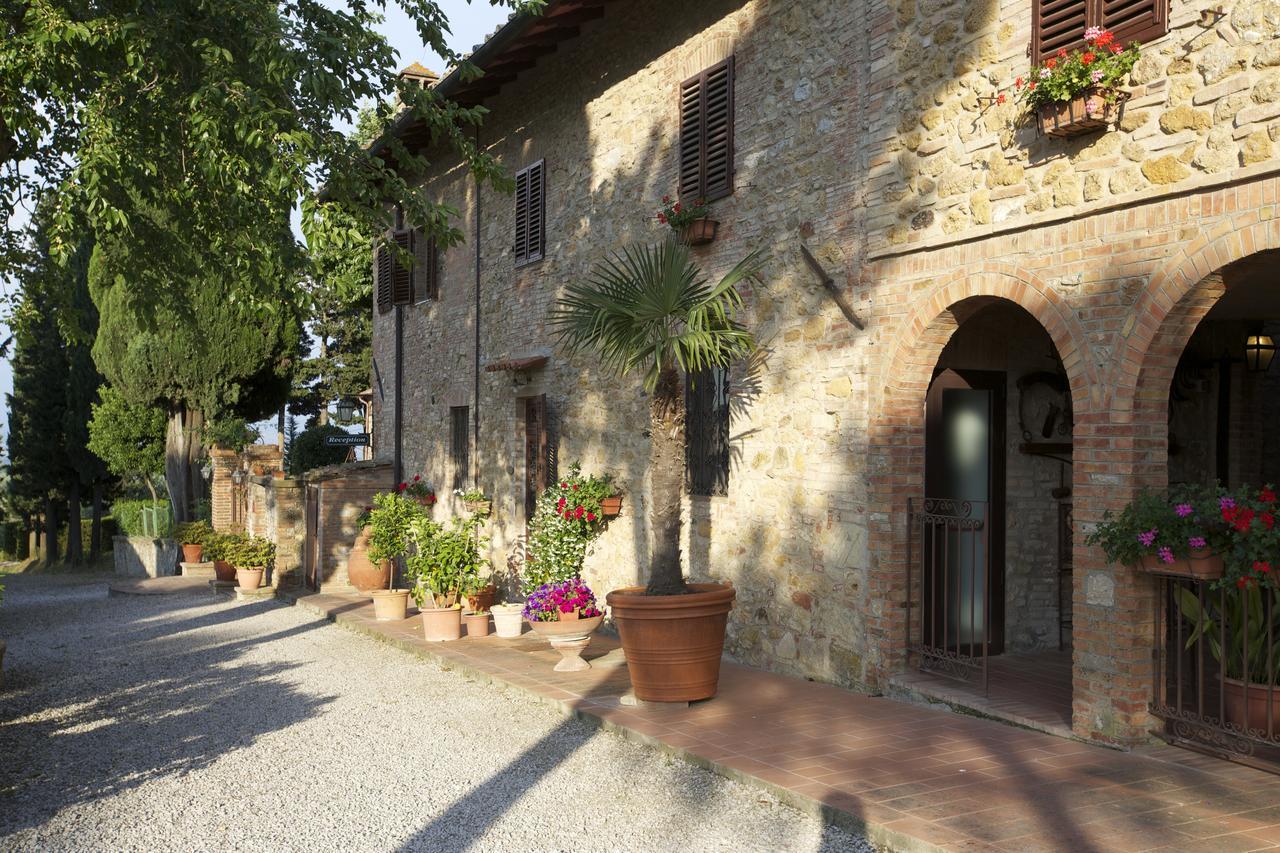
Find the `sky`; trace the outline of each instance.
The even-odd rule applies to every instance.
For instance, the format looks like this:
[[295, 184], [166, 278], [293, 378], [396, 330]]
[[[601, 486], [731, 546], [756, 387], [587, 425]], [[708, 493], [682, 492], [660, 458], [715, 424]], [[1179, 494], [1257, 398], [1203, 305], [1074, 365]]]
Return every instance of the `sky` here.
[[[483, 0], [471, 4], [460, 0], [438, 0], [450, 23], [451, 35], [446, 39], [455, 52], [468, 53], [507, 18], [511, 10], [505, 7], [493, 7]], [[400, 7], [392, 1], [388, 3], [385, 22], [378, 28], [398, 54], [398, 65], [402, 68], [415, 61], [440, 74], [445, 70], [445, 62], [423, 45], [415, 27]], [[12, 389], [12, 371], [9, 359], [0, 360], [0, 402]], [[0, 404], [0, 448], [8, 432], [8, 407]], [[26, 223], [26, 213], [20, 210], [9, 223], [9, 228], [22, 228]], [[8, 329], [0, 321], [0, 341], [8, 336]], [[10, 282], [4, 282], [6, 289], [12, 292], [16, 287]], [[268, 441], [274, 441], [274, 436], [267, 436]], [[338, 122], [345, 130], [350, 128]]]

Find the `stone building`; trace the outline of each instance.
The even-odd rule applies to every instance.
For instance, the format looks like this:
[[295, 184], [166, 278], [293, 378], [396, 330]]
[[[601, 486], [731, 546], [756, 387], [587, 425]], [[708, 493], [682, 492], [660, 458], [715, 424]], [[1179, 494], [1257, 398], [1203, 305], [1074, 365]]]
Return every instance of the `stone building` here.
[[[708, 276], [719, 276], [753, 248], [770, 253], [763, 280], [748, 293], [746, 321], [763, 345], [758, 357], [729, 371], [726, 396], [699, 411], [728, 424], [727, 478], [687, 496], [684, 554], [691, 577], [732, 581], [739, 592], [727, 649], [743, 662], [860, 689], [932, 691], [931, 682], [911, 679], [926, 621], [954, 615], [942, 648], [978, 647], [992, 686], [1025, 677], [1016, 662], [1040, 661], [1037, 679], [1053, 678], [1058, 729], [1126, 745], [1152, 729], [1152, 627], [1160, 607], [1152, 580], [1084, 545], [1089, 526], [1144, 487], [1187, 480], [1274, 481], [1275, 374], [1246, 370], [1243, 342], [1280, 319], [1276, 258], [1280, 251], [1280, 7], [1272, 0], [1242, 0], [1207, 11], [1184, 0], [1089, 4], [1058, 0], [863, 0], [855, 2], [551, 0], [542, 18], [515, 16], [472, 55], [485, 77], [425, 79], [451, 98], [489, 110], [477, 138], [518, 180], [515, 196], [478, 186], [442, 148], [425, 189], [456, 208], [465, 243], [421, 262], [412, 291], [374, 309], [374, 427], [379, 459], [436, 485], [442, 515], [459, 509], [450, 489], [475, 483], [494, 497], [490, 555], [500, 572], [518, 569], [529, 498], [558, 465], [614, 474], [625, 492], [624, 508], [587, 561], [587, 580], [601, 592], [644, 576], [647, 406], [638, 384], [556, 351], [546, 321], [558, 292], [620, 246], [665, 237], [653, 214], [682, 181], [682, 134], [728, 120], [727, 173], [712, 144], [696, 150], [720, 235], [693, 253]], [[1063, 20], [1142, 35], [1144, 47], [1119, 118], [1107, 130], [1068, 140], [1039, 135], [999, 98], [1026, 69], [1033, 28]], [[955, 559], [955, 586], [939, 585], [938, 549], [969, 542], [981, 530], [981, 556]], [[700, 85], [706, 115], [689, 117], [688, 98]], [[394, 132], [430, 148], [410, 121]]]

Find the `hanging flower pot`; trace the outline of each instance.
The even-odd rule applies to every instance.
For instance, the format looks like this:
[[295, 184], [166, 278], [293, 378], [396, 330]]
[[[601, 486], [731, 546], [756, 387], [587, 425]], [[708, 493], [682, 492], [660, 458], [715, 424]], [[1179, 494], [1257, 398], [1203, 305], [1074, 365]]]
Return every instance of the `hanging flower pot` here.
[[715, 240], [719, 222], [708, 217], [703, 217], [690, 222], [681, 229], [682, 241], [691, 246], [699, 246], [709, 244]]
[[621, 495], [616, 495], [605, 498], [600, 501], [601, 511], [604, 516], [609, 517], [615, 517], [620, 514], [622, 499]]
[[1043, 104], [1036, 109], [1041, 133], [1060, 138], [1068, 138], [1095, 132], [1107, 128], [1115, 121], [1120, 106], [1129, 96], [1128, 92], [1100, 87], [1092, 87], [1068, 101], [1059, 101]]
[[1223, 558], [1207, 549], [1192, 550], [1187, 558], [1175, 558], [1171, 563], [1155, 555], [1143, 555], [1138, 568], [1147, 573], [1190, 578], [1200, 580], [1216, 580], [1223, 576], [1225, 569]]

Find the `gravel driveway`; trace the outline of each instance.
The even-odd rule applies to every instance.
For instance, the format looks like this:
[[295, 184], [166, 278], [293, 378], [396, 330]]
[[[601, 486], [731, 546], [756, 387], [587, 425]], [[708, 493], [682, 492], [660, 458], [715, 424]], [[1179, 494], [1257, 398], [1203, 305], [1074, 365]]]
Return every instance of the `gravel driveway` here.
[[102, 577], [10, 576], [0, 614], [0, 634], [9, 644], [0, 699], [0, 850], [491, 850], [534, 851], [869, 850], [864, 841], [781, 805], [771, 797], [559, 715], [513, 690], [496, 690], [281, 604], [238, 604], [204, 595], [109, 597]]

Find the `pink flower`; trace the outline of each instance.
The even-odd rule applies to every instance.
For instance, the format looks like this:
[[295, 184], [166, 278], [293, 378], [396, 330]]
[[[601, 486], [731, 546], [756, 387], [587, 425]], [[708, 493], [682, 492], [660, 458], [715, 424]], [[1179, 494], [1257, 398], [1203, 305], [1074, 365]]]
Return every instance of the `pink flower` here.
[[1186, 517], [1192, 514], [1194, 510], [1190, 504], [1183, 503], [1176, 505], [1175, 510], [1176, 514], [1180, 517]]
[[1163, 546], [1157, 550], [1158, 555], [1164, 563], [1169, 564], [1176, 562], [1172, 550], [1167, 546]]
[[1153, 529], [1138, 535], [1138, 539], [1142, 545], [1149, 547], [1153, 544], [1159, 530], [1153, 528]]
[[1094, 69], [1090, 74], [1091, 81], [1094, 83], [1097, 83], [1101, 81], [1105, 75], [1104, 71], [1101, 69]]
[[1103, 27], [1093, 26], [1088, 28], [1087, 28], [1084, 34], [1084, 40], [1087, 42], [1095, 42], [1104, 32]]
[[1204, 536], [1196, 536], [1188, 538], [1188, 544], [1191, 549], [1202, 549], [1207, 547], [1207, 542]]

